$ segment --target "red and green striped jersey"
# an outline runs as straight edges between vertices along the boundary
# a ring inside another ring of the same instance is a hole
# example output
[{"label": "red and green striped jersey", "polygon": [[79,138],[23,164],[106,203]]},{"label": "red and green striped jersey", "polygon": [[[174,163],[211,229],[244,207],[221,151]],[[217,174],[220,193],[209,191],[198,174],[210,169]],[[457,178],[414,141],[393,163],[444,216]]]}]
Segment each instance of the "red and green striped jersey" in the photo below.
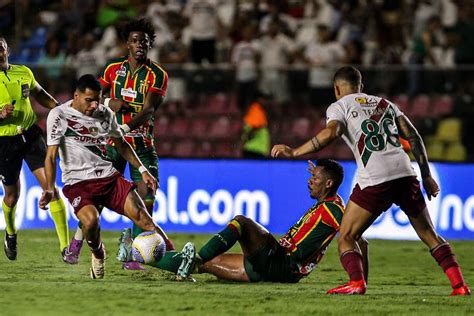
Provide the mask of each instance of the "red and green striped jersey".
[{"label": "red and green striped jersey", "polygon": [[[103,89],[110,90],[110,97],[113,99],[120,99],[128,103],[131,106],[127,112],[116,112],[118,124],[127,124],[138,112],[142,111],[144,103],[147,93],[153,92],[163,96],[167,93],[168,76],[161,66],[156,63],[148,60],[132,73],[127,55],[110,61],[105,67],[99,79]],[[150,119],[141,126],[125,135],[127,142],[131,144],[134,149],[146,149],[153,148],[153,137],[154,115]]]},{"label": "red and green striped jersey", "polygon": [[291,255],[292,259],[298,266],[299,272],[304,276],[308,275],[316,266],[324,254],[329,244],[339,229],[344,212],[344,204],[340,196],[330,197],[314,205],[297,221],[279,241],[280,245],[287,249],[287,253]]}]

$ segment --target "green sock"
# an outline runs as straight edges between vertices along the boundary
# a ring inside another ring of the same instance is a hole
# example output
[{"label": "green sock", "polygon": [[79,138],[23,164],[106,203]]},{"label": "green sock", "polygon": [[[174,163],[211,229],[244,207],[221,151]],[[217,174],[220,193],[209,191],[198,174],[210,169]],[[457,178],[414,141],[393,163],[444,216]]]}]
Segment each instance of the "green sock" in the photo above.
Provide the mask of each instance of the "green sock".
[{"label": "green sock", "polygon": [[241,235],[241,229],[240,225],[238,221],[234,219],[235,220],[230,221],[224,230],[215,235],[200,249],[198,253],[203,262],[206,262],[223,253],[230,249],[237,242]]},{"label": "green sock", "polygon": [[69,242],[69,234],[65,203],[61,200],[63,199],[58,199],[49,203],[51,215],[55,224],[56,231],[60,244],[60,251],[67,247]]},{"label": "green sock", "polygon": [[164,257],[157,262],[155,263],[149,264],[152,266],[157,268],[175,273],[177,273],[177,272],[182,260],[180,255],[179,255],[175,257],[175,255],[179,252],[173,251],[169,251],[165,253]]},{"label": "green sock", "polygon": [[12,235],[16,233],[15,221],[15,217],[16,205],[12,207],[7,206],[3,200],[2,202],[2,207],[4,215],[6,226],[6,232],[10,235]]}]

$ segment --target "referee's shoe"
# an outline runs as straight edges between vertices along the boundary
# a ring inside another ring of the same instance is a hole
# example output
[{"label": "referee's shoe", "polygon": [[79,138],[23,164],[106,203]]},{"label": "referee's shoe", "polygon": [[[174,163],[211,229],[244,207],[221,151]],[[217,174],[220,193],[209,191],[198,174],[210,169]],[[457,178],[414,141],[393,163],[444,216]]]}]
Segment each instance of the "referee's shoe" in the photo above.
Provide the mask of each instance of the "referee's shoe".
[{"label": "referee's shoe", "polygon": [[16,260],[17,256],[17,234],[14,234],[10,235],[6,232],[4,243],[4,250],[5,254],[9,260]]}]

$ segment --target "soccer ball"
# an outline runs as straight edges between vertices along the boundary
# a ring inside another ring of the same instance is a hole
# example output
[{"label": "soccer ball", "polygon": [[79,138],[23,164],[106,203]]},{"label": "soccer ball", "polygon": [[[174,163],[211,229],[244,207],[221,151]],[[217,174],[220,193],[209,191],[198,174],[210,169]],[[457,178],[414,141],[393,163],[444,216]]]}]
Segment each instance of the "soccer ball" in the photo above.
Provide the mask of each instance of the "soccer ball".
[{"label": "soccer ball", "polygon": [[134,240],[132,246],[132,254],[135,261],[145,264],[150,264],[159,261],[164,255],[166,251],[166,246],[163,238],[157,233],[153,231],[146,231],[138,235]]}]

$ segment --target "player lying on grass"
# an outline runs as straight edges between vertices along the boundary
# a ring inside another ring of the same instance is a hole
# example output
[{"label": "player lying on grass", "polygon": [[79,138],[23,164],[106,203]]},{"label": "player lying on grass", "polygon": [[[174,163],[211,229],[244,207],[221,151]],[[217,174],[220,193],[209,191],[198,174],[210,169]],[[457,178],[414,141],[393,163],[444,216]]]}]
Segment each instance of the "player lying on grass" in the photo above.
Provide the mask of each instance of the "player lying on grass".
[{"label": "player lying on grass", "polygon": [[105,147],[106,141],[110,137],[121,155],[141,172],[142,179],[151,189],[156,190],[157,181],[142,164],[134,151],[123,137],[113,111],[99,103],[101,87],[97,79],[91,75],[84,75],[78,81],[73,100],[67,102],[55,108],[49,113],[47,123],[47,140],[48,148],[45,163],[45,167],[47,182],[47,189],[43,191],[39,205],[44,210],[53,197],[54,183],[56,176],[56,160],[59,153],[64,185],[63,192],[73,207],[76,215],[82,224],[84,236],[92,253],[92,262],[90,273],[92,278],[103,278],[105,265],[105,250],[100,237],[99,214],[98,210],[102,205],[118,213],[126,216],[142,229],[146,231],[156,231],[159,235],[164,235],[163,231],[154,224],[142,200],[137,193],[134,184],[128,181],[115,169],[107,158]]},{"label": "player lying on grass", "polygon": [[[343,168],[338,162],[328,159],[319,159],[315,165],[309,161],[309,171],[311,175],[308,181],[308,185],[310,196],[317,201],[288,231],[279,241],[263,227],[254,221],[242,215],[238,215],[220,232],[214,236],[196,253],[193,243],[187,243],[180,254],[173,257],[170,253],[158,262],[157,267],[177,273],[177,280],[185,280],[193,273],[209,273],[225,280],[251,282],[266,281],[295,283],[315,269],[325,252],[329,244],[338,231],[344,212],[343,200],[338,196],[337,191],[343,179]],[[362,237],[358,243],[360,250],[364,255],[366,266],[365,271],[368,272],[367,263],[368,244]],[[243,253],[226,253],[237,241],[241,246]]]}]

